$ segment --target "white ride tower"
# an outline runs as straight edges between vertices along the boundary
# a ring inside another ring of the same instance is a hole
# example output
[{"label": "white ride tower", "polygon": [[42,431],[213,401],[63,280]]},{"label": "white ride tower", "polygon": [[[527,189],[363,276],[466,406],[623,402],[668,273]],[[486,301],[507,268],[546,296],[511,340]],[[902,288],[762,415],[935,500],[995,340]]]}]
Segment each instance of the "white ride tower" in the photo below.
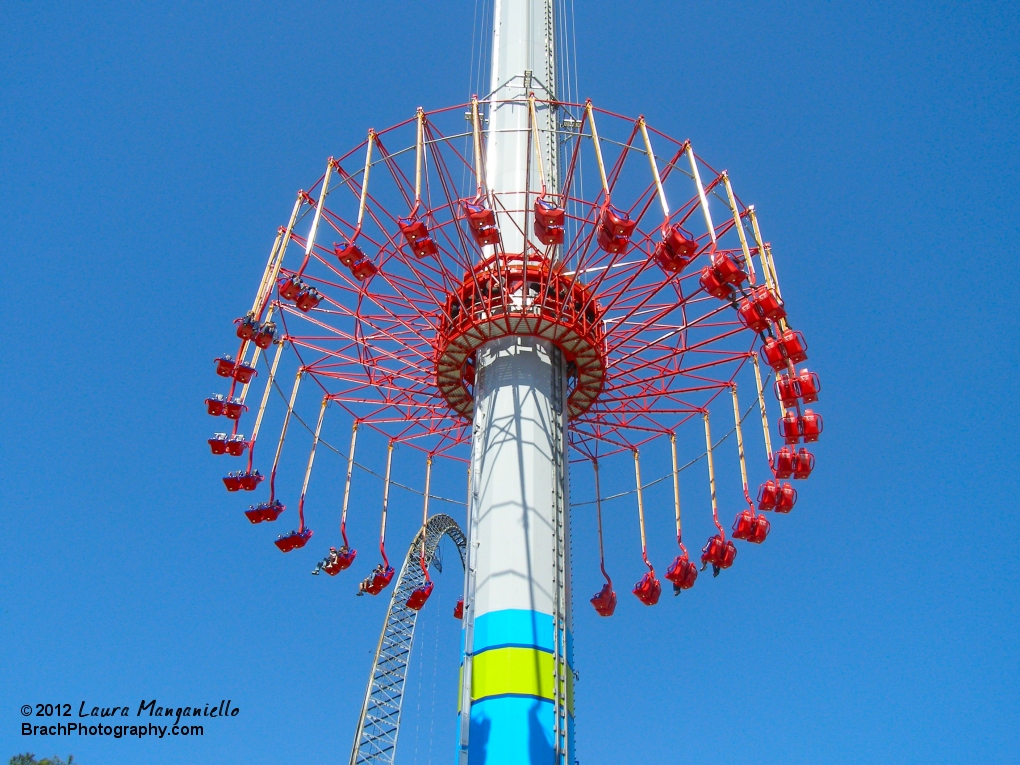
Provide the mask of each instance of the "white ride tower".
[{"label": "white ride tower", "polygon": [[[460,758],[461,765],[569,765],[572,761],[572,668],[569,607],[570,595],[567,532],[566,374],[560,350],[547,341],[527,336],[513,336],[487,342],[477,354],[468,529],[469,556],[466,583],[461,701]],[[555,98],[556,66],[553,0],[495,0],[484,185],[485,202],[495,211],[504,254],[528,257],[538,252],[529,241],[530,205],[543,190],[555,197],[559,188]],[[531,129],[529,96],[533,93],[536,130]],[[515,300],[532,299],[523,288]]]}]

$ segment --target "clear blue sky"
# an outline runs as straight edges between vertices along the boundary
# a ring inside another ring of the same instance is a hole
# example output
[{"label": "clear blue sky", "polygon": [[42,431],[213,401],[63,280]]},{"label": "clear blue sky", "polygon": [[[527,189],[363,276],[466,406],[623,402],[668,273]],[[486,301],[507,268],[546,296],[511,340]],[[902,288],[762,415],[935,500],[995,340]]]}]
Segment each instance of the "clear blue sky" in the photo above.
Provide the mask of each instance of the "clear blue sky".
[{"label": "clear blue sky", "polygon": [[[574,523],[578,758],[583,765],[625,762],[828,763],[1020,763],[1017,513],[1018,169],[1020,11],[1015,3],[577,2],[581,91],[605,106],[691,140],[711,165],[729,168],[743,200],[755,203],[773,241],[790,309],[811,344],[811,366],[823,376],[826,429],[817,468],[792,516],[778,520],[765,546],[742,553],[733,569],[649,610],[624,593],[616,617],[600,621],[584,601],[598,587],[592,524],[579,513]],[[385,603],[352,596],[356,572],[330,581],[308,576],[319,546],[283,556],[240,515],[241,499],[226,496],[204,441],[213,429],[200,402],[217,387],[210,360],[231,346],[230,323],[247,305],[273,235],[299,189],[320,174],[324,158],[356,144],[367,130],[467,98],[474,1],[309,3],[6,3],[0,37],[0,214],[4,271],[0,489],[4,550],[0,567],[0,761],[20,751],[74,756],[84,765],[316,762],[347,758]],[[452,761],[458,630],[450,614],[460,583],[451,548],[435,597],[420,619],[420,662],[410,671],[399,764]],[[133,741],[21,738],[21,704],[137,705],[142,697],[174,705],[232,701],[243,711],[194,740]],[[402,494],[394,499],[394,547],[407,545],[420,512],[417,499]],[[609,556],[621,590],[641,573],[634,553],[613,544]],[[366,556],[380,488],[365,481],[358,497]],[[313,485],[320,503],[332,501],[341,462],[325,457]],[[633,508],[623,502],[606,508],[618,538],[633,536]],[[667,503],[651,548],[661,566],[671,554]]]}]

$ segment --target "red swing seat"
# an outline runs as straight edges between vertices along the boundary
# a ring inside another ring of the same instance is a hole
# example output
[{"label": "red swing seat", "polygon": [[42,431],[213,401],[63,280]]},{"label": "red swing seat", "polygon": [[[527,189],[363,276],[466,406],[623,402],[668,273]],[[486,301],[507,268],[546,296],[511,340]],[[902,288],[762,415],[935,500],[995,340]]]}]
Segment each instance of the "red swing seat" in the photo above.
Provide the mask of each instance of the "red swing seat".
[{"label": "red swing seat", "polygon": [[227,355],[215,359],[217,375],[227,378],[233,377],[236,363],[231,356]]},{"label": "red swing seat", "polygon": [[438,246],[432,238],[424,221],[413,218],[398,218],[398,225],[413,253],[419,259],[438,255]]},{"label": "red swing seat", "polygon": [[429,580],[426,584],[415,589],[408,598],[405,605],[412,610],[418,611],[423,607],[430,596],[434,588],[434,583]]},{"label": "red swing seat", "polygon": [[698,573],[696,565],[690,561],[687,553],[683,553],[675,558],[673,562],[667,570],[665,577],[673,583],[674,587],[674,592],[677,593],[681,590],[689,589],[694,586]]},{"label": "red swing seat", "polygon": [[740,303],[737,310],[739,320],[748,328],[755,332],[763,332],[768,326],[768,320],[763,313],[759,309],[758,303],[754,299],[748,298],[744,298]]},{"label": "red swing seat", "polygon": [[318,306],[321,302],[321,295],[317,290],[311,287],[304,287],[299,293],[295,300],[295,304],[300,311],[307,313]]},{"label": "red swing seat", "polygon": [[797,444],[804,435],[802,418],[797,415],[795,411],[789,411],[779,420],[779,431],[786,444]]},{"label": "red swing seat", "polygon": [[802,362],[807,359],[807,345],[802,333],[788,328],[781,336],[780,341],[783,347],[784,355],[794,364]]},{"label": "red swing seat", "polygon": [[483,205],[470,202],[463,202],[464,213],[473,237],[480,246],[499,244],[500,236],[497,226],[494,212]]},{"label": "red swing seat", "polygon": [[253,340],[257,347],[263,350],[268,349],[276,338],[276,325],[272,322],[267,322],[261,325],[254,335]]},{"label": "red swing seat", "polygon": [[804,442],[809,443],[817,442],[823,429],[823,423],[821,415],[815,413],[810,409],[805,409],[804,413],[800,418],[800,427]]},{"label": "red swing seat", "polygon": [[732,527],[733,537],[739,539],[758,544],[764,541],[770,531],[770,524],[763,514],[756,515],[753,510],[747,509],[738,514]]},{"label": "red swing seat", "polygon": [[212,438],[208,439],[212,454],[217,455],[221,455],[226,453],[227,445],[227,433],[216,433]]},{"label": "red swing seat", "polygon": [[242,384],[248,384],[257,374],[257,370],[251,365],[244,363],[238,363],[233,367],[232,377]]},{"label": "red swing seat", "polygon": [[374,596],[379,594],[391,581],[394,575],[394,570],[392,566],[387,566],[383,572],[374,574],[366,580],[366,584],[364,591]]},{"label": "red swing seat", "polygon": [[786,373],[778,375],[774,384],[774,388],[776,396],[785,408],[795,407],[802,393],[799,377],[792,377]]},{"label": "red swing seat", "polygon": [[740,267],[733,258],[724,253],[717,252],[712,255],[712,264],[704,268],[701,273],[700,282],[703,288],[710,294],[719,299],[729,301],[734,297],[734,288],[738,287],[747,279],[747,275]]},{"label": "red swing seat", "polygon": [[793,464],[793,477],[795,480],[808,478],[815,466],[815,458],[807,449],[802,447],[796,454]]},{"label": "red swing seat", "polygon": [[565,209],[557,206],[553,203],[542,198],[535,201],[534,210],[535,218],[533,228],[535,236],[545,245],[558,245],[564,242]]},{"label": "red swing seat", "polygon": [[259,324],[255,319],[253,315],[249,314],[244,317],[236,319],[234,323],[237,325],[236,334],[242,340],[252,340],[259,328]]},{"label": "red swing seat", "polygon": [[590,600],[596,611],[600,616],[607,617],[612,616],[615,611],[617,603],[617,596],[610,582],[606,582],[599,592],[594,596]]},{"label": "red swing seat", "polygon": [[342,245],[334,244],[334,253],[343,266],[350,268],[356,263],[365,257],[364,253],[360,247],[353,243],[346,243]]},{"label": "red swing seat", "polygon": [[378,269],[371,260],[365,258],[354,264],[351,270],[353,276],[360,281],[365,281],[369,279],[377,273]]},{"label": "red swing seat", "polygon": [[272,502],[265,502],[249,507],[245,514],[249,521],[253,524],[276,521],[281,513],[285,510],[285,505],[277,499]]},{"label": "red swing seat", "polygon": [[307,528],[300,531],[293,531],[286,535],[281,535],[274,543],[281,551],[285,553],[296,549],[303,548],[313,535],[313,531]]},{"label": "red swing seat", "polygon": [[223,405],[223,415],[232,420],[238,420],[243,412],[247,411],[248,407],[242,403],[239,398],[225,398]]},{"label": "red swing seat", "polygon": [[711,564],[717,570],[729,568],[735,560],[736,554],[736,548],[732,541],[724,539],[721,533],[710,537],[702,551],[701,560],[704,565]]},{"label": "red swing seat", "polygon": [[767,337],[759,352],[762,359],[768,366],[777,371],[779,371],[786,368],[788,364],[783,345],[776,338]]},{"label": "red swing seat", "polygon": [[248,445],[243,435],[237,434],[226,438],[225,445],[225,450],[228,455],[237,457],[242,456]]},{"label": "red swing seat", "polygon": [[777,479],[785,479],[789,478],[793,475],[796,458],[796,452],[791,448],[784,446],[772,456],[772,469]]},{"label": "red swing seat", "polygon": [[220,416],[224,414],[224,408],[226,401],[224,394],[214,394],[214,395],[206,399],[205,403],[207,407],[208,414],[212,416]]},{"label": "red swing seat", "polygon": [[662,239],[657,244],[652,257],[665,272],[680,273],[696,256],[698,245],[691,235],[678,224],[670,226],[664,226],[662,230]]},{"label": "red swing seat", "polygon": [[652,571],[648,571],[635,586],[632,592],[641,602],[648,606],[653,606],[657,603],[661,595],[661,584]]},{"label": "red swing seat", "polygon": [[610,254],[624,254],[630,246],[631,237],[637,225],[637,221],[631,219],[628,213],[620,210],[607,203],[603,205],[600,215],[596,237],[598,245],[601,249]]},{"label": "red swing seat", "polygon": [[338,553],[335,560],[322,568],[325,572],[331,576],[335,576],[342,571],[350,567],[356,558],[357,550],[342,549]]},{"label": "red swing seat", "polygon": [[820,382],[817,374],[809,371],[806,369],[802,369],[796,379],[798,383],[801,397],[805,404],[817,402],[820,390]]},{"label": "red swing seat", "polygon": [[461,620],[463,619],[464,609],[464,599],[460,598],[455,605],[453,613],[454,618]]},{"label": "red swing seat", "polygon": [[240,488],[246,491],[254,491],[257,487],[265,478],[257,469],[253,472],[240,472],[237,474],[240,480]]},{"label": "red swing seat", "polygon": [[781,483],[776,480],[768,480],[760,486],[757,499],[759,510],[768,511],[774,511],[780,513],[789,513],[797,501],[797,493],[790,483]]},{"label": "red swing seat", "polygon": [[228,492],[236,492],[241,489],[243,472],[231,472],[222,479]]},{"label": "red swing seat", "polygon": [[296,300],[302,290],[305,286],[303,282],[296,276],[286,276],[280,278],[277,283],[280,296],[284,299],[292,301]]}]

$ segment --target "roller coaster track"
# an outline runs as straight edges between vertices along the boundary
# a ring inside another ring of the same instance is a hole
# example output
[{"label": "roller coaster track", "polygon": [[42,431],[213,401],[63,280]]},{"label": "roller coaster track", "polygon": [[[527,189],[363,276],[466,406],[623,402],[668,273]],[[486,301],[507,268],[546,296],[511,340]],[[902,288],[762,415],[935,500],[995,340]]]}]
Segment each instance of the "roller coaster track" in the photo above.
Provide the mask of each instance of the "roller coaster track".
[{"label": "roller coaster track", "polygon": [[[407,599],[416,588],[424,584],[425,578],[420,566],[420,554],[423,532],[419,531],[409,548],[395,585],[378,645],[350,760],[350,764],[392,765],[395,756],[406,673],[411,654],[417,612],[407,607]],[[425,559],[427,567],[431,563],[444,533],[456,544],[463,565],[465,561],[466,539],[456,521],[443,513],[428,519],[425,530]]]}]

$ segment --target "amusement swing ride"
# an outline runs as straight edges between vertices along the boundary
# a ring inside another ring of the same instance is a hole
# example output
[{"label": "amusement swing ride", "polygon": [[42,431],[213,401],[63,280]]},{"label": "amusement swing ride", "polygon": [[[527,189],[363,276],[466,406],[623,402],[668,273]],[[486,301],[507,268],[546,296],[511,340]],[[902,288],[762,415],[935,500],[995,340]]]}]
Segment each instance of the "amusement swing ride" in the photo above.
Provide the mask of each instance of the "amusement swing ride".
[{"label": "amusement swing ride", "polygon": [[[643,575],[631,591],[646,607],[658,604],[663,586],[648,553],[641,454],[668,448],[671,460],[677,552],[664,574],[675,594],[695,586],[700,566],[716,575],[735,564],[737,540],[760,546],[772,530],[766,512],[789,514],[798,498],[792,481],[808,479],[816,462],[808,447],[822,432],[822,418],[806,406],[819,400],[820,380],[803,366],[808,346],[788,315],[770,245],[763,239],[756,210],[736,197],[729,175],[705,163],[688,142],[570,95],[556,49],[565,3],[551,0],[494,0],[490,93],[453,107],[418,111],[395,127],[368,131],[362,144],[328,159],[322,175],[296,198],[287,223],[278,229],[251,308],[236,324],[239,350],[214,362],[228,389],[205,400],[208,412],[230,426],[208,440],[213,454],[245,458],[246,465],[223,478],[228,492],[253,492],[268,484],[268,495],[244,512],[251,524],[276,523],[287,509],[277,492],[277,470],[302,383],[322,394],[296,510],[298,528],[274,540],[284,554],[306,547],[314,535],[305,520],[305,499],[326,412],[335,410],[351,426],[338,538],[312,573],[334,577],[363,562],[346,531],[358,436],[368,430],[387,440],[378,561],[357,594],[380,595],[396,580],[350,762],[393,762],[401,697],[416,614],[434,591],[428,569],[442,535],[453,538],[465,567],[464,591],[455,613],[463,625],[459,750],[462,763],[573,762],[573,711],[568,474],[591,465],[603,586],[590,600],[598,615],[612,617],[618,598],[605,564],[600,467],[632,463]],[[422,525],[398,576],[386,553],[386,526],[397,445],[426,463]],[[682,522],[678,473],[705,458],[714,531],[698,553],[688,549]],[[449,514],[428,515],[433,463],[442,458],[469,467],[464,531]],[[717,501],[720,417],[735,438],[744,502],[728,535]],[[254,450],[285,357],[296,370],[268,474],[257,470]],[[752,492],[743,430],[756,408],[764,437],[766,479]],[[681,467],[676,434],[694,428],[705,446]],[[765,396],[770,387],[778,399],[780,448],[774,448]],[[240,430],[257,377],[264,381],[248,436]]]}]

